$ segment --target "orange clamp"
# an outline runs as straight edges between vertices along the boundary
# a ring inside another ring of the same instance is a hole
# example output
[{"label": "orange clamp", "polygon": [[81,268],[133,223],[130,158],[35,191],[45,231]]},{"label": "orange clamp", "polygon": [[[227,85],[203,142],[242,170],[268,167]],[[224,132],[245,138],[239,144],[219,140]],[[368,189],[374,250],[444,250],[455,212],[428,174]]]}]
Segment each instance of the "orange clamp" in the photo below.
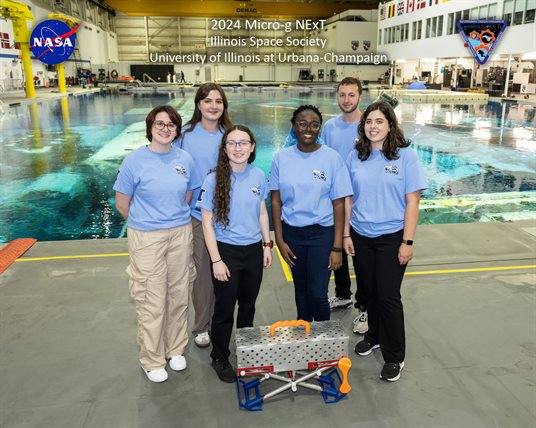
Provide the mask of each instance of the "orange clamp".
[{"label": "orange clamp", "polygon": [[338,363],[338,367],[341,373],[342,377],[342,381],[339,390],[341,393],[346,394],[350,392],[351,388],[348,382],[348,378],[347,376],[352,364],[350,359],[346,357],[340,359]]},{"label": "orange clamp", "polygon": [[310,331],[310,323],[306,321],[302,320],[287,320],[285,321],[280,321],[273,323],[270,327],[270,336],[276,335],[275,334],[275,329],[278,328],[283,327],[287,327],[292,326],[290,327],[299,326],[304,326],[307,333],[311,332]]}]

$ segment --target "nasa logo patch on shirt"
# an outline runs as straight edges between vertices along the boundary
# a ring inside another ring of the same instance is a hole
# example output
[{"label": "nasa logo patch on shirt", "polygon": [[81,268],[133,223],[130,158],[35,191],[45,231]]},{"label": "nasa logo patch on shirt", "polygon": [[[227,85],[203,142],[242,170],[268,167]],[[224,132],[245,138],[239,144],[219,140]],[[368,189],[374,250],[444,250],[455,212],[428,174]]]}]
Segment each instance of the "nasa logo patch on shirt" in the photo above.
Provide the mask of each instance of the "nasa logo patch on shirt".
[{"label": "nasa logo patch on shirt", "polygon": [[181,175],[185,175],[187,174],[187,170],[182,166],[178,165],[179,166],[174,166],[174,168],[177,173]]},{"label": "nasa logo patch on shirt", "polygon": [[319,179],[325,181],[326,181],[326,175],[324,171],[318,170],[314,170],[312,171],[314,179]]},{"label": "nasa logo patch on shirt", "polygon": [[397,166],[385,165],[384,167],[384,171],[391,174],[398,175],[399,173]]},{"label": "nasa logo patch on shirt", "polygon": [[260,196],[260,188],[256,187],[251,187],[251,189],[250,189],[255,196]]}]

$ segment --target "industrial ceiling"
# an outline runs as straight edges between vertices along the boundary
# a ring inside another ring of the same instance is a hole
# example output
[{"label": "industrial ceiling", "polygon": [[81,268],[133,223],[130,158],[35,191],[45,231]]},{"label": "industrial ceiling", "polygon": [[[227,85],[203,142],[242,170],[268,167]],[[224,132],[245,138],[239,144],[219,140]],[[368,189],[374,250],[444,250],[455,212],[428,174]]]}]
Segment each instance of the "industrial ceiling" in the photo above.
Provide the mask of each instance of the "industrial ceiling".
[{"label": "industrial ceiling", "polygon": [[154,1],[132,0],[107,0],[103,3],[121,13],[132,16],[172,16],[191,17],[266,18],[286,19],[299,18],[327,18],[349,9],[364,10],[377,9],[379,1],[375,0],[341,1],[298,0],[290,1],[257,1],[253,2],[234,0],[185,0],[164,0]]}]

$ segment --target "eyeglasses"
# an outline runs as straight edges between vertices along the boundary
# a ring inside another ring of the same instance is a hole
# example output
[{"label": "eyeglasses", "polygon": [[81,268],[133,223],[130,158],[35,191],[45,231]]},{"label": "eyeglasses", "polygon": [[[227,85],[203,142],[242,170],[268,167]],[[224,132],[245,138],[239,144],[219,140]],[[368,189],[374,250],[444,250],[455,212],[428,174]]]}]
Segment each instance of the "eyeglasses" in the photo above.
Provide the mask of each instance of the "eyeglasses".
[{"label": "eyeglasses", "polygon": [[174,131],[177,129],[177,125],[171,122],[166,124],[165,122],[161,121],[155,121],[154,124],[155,128],[159,130],[163,130],[166,126],[169,131]]},{"label": "eyeglasses", "polygon": [[248,140],[244,140],[236,141],[230,140],[226,142],[226,144],[227,146],[232,148],[241,147],[248,147],[252,142]]},{"label": "eyeglasses", "polygon": [[312,130],[313,131],[317,131],[320,129],[321,125],[319,122],[308,122],[304,120],[295,122],[297,124],[300,129],[304,130],[308,128]]}]

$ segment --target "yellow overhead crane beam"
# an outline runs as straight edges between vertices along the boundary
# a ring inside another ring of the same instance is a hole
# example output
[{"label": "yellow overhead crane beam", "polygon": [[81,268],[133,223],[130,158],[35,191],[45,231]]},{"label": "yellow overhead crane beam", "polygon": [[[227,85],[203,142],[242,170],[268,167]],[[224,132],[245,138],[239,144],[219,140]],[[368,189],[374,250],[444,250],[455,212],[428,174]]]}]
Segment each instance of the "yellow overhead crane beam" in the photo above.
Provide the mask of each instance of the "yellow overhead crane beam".
[{"label": "yellow overhead crane beam", "polygon": [[25,76],[26,98],[35,98],[35,90],[30,55],[30,49],[29,44],[31,32],[28,27],[28,21],[30,28],[33,27],[33,16],[27,5],[10,0],[0,0],[0,16],[10,19],[13,25],[15,41],[20,47],[23,69]]},{"label": "yellow overhead crane beam", "polygon": [[106,0],[106,5],[125,14],[133,16],[171,16],[190,17],[259,18],[294,19],[309,18],[327,18],[350,9],[370,9],[370,2],[332,3],[302,3],[280,2],[215,1],[211,0],[203,1],[196,1],[192,0],[182,1],[175,0],[145,1],[121,0]]}]

